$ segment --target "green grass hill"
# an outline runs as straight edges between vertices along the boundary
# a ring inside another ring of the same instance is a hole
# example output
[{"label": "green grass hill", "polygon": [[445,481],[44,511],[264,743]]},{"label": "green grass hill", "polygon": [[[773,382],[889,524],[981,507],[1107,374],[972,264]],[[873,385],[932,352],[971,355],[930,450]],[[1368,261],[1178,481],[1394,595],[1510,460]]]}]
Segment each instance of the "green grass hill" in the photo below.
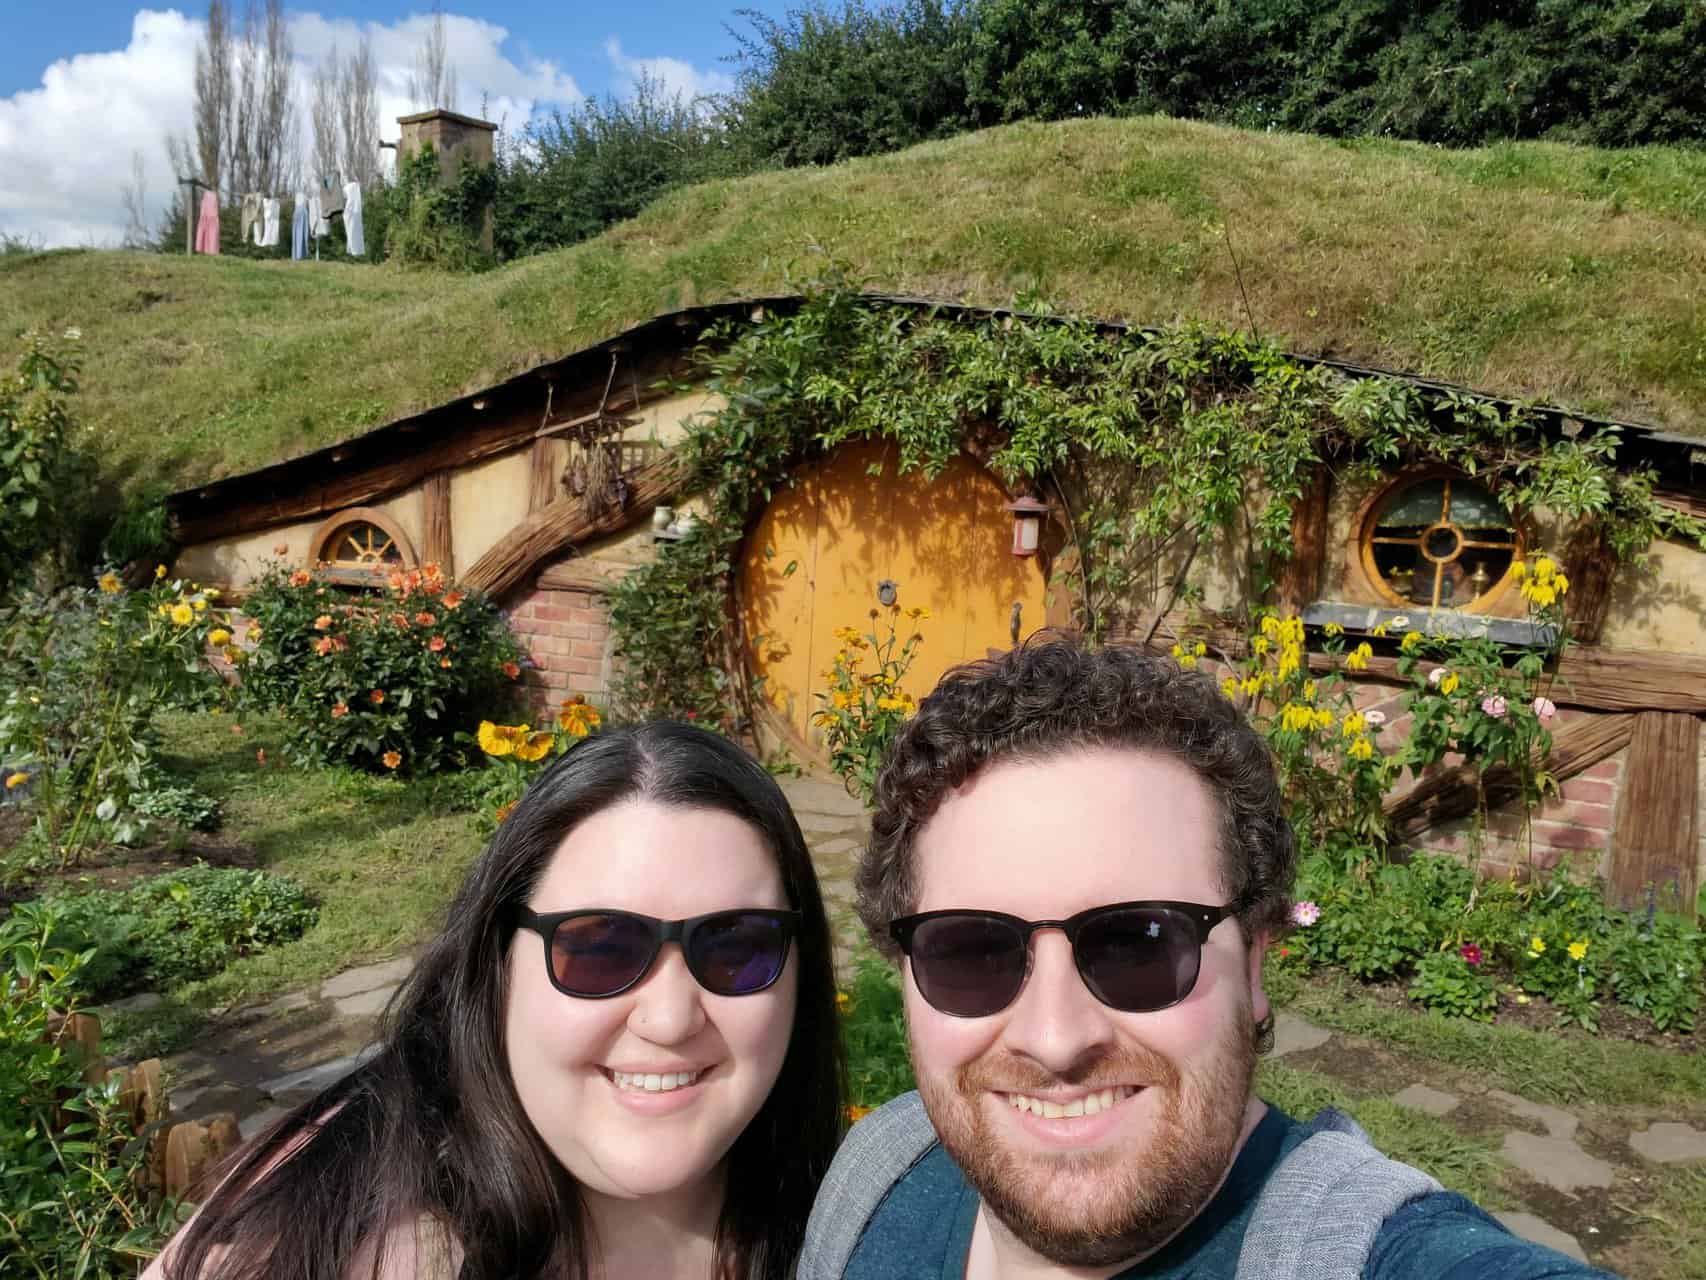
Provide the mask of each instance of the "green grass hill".
[{"label": "green grass hill", "polygon": [[1477,388],[1706,436],[1706,153],[1664,148],[1618,152],[1551,144],[1507,144],[1468,152],[1381,141],[1347,142],[1152,118],[1013,125],[828,168],[775,172],[686,188],[588,243],[474,276],[447,276],[344,263],[261,263],[99,251],[54,252],[0,259],[0,358],[10,357],[24,328],[81,329],[85,366],[79,411],[92,447],[119,483],[181,485],[229,475],[327,444],[613,335],[633,323],[690,304],[789,290],[814,270],[818,250],[849,261],[872,289],[1002,305],[1024,296],[1095,317],[1153,324],[1191,315],[1238,327],[1247,323],[1233,255],[1257,325],[1289,348],[1467,383]]}]

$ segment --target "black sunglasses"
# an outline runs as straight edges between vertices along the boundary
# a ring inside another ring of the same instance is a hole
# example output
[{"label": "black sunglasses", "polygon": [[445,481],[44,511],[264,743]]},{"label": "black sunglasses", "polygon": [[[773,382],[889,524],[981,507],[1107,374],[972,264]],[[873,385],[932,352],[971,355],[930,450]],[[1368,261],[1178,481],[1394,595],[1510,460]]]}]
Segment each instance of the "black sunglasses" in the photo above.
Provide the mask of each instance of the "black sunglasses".
[{"label": "black sunglasses", "polygon": [[617,996],[643,980],[666,941],[680,943],[689,972],[706,991],[723,996],[753,995],[775,984],[785,968],[790,942],[801,922],[797,910],[735,909],[671,921],[607,908],[540,914],[520,907],[516,917],[518,926],[538,933],[544,941],[547,972],[554,987],[568,996],[597,999]]},{"label": "black sunglasses", "polygon": [[1058,928],[1068,936],[1077,970],[1088,989],[1100,1002],[1123,1012],[1152,1012],[1180,1003],[1189,995],[1199,977],[1202,947],[1214,927],[1243,908],[1240,900],[1223,907],[1173,901],[1136,901],[1094,907],[1062,920],[1029,921],[1001,912],[958,909],[932,911],[896,919],[888,926],[892,937],[909,959],[913,978],[922,997],[937,1010],[954,1017],[986,1017],[1002,1011],[1017,999],[1029,976],[1032,960],[1030,940],[1036,930]]}]

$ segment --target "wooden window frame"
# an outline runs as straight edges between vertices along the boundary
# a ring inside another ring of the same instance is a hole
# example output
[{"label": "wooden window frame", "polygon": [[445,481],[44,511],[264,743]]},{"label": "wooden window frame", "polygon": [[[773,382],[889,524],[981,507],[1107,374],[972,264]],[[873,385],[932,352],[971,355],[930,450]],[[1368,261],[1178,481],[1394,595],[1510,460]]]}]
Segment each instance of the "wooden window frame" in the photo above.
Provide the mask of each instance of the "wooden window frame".
[{"label": "wooden window frame", "polygon": [[321,523],[315,530],[310,543],[314,573],[322,580],[336,585],[362,587],[384,587],[392,568],[361,569],[350,566],[333,564],[325,558],[329,545],[347,526],[364,523],[374,525],[389,537],[401,556],[402,563],[394,568],[404,572],[417,568],[419,561],[411,540],[394,518],[376,508],[354,507],[339,511]]},{"label": "wooden window frame", "polygon": [[[1389,500],[1404,490],[1433,479],[1451,481],[1462,480],[1491,492],[1485,481],[1451,465],[1430,464],[1406,468],[1391,476],[1364,499],[1355,518],[1356,558],[1368,586],[1384,605],[1401,610],[1431,612],[1449,612],[1477,616],[1502,616],[1494,612],[1516,586],[1516,580],[1507,572],[1484,593],[1462,606],[1434,605],[1403,597],[1391,588],[1375,562],[1372,539],[1376,519]],[[1512,561],[1524,560],[1532,543],[1531,532],[1520,519],[1512,515],[1510,525],[1513,537]]]}]

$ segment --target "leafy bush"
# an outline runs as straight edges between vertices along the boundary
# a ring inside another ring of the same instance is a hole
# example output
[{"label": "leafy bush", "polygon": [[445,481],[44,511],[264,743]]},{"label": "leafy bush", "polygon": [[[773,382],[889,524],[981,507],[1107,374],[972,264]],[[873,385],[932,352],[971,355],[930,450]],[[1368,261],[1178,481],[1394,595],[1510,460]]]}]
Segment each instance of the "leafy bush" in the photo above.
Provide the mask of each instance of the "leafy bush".
[{"label": "leafy bush", "polygon": [[52,945],[58,924],[50,908],[25,903],[0,923],[0,1275],[107,1278],[131,1277],[172,1225],[170,1207],[150,1207],[143,1182],[145,1157],[115,1078],[99,1084],[86,1083],[81,1052],[58,1035],[59,1020],[75,1008],[80,972],[88,956]]},{"label": "leafy bush", "polygon": [[226,644],[229,656],[238,654],[210,611],[212,594],[193,584],[166,580],[162,566],[152,584],[141,590],[126,590],[113,571],[102,574],[95,589],[69,588],[49,597],[23,592],[10,608],[0,608],[0,759],[7,784],[36,815],[34,836],[39,855],[72,864],[98,836],[126,844],[142,835],[146,820],[134,803],[140,795],[164,784],[154,752],[153,714],[160,709],[202,707],[222,697],[224,688],[203,657],[209,643]]},{"label": "leafy bush", "polygon": [[296,938],[315,923],[319,913],[304,890],[294,882],[259,871],[200,866],[146,880],[124,890],[101,890],[55,897],[49,901],[57,920],[53,945],[89,954],[78,981],[79,990],[91,1000],[108,1000],[140,990],[163,987],[218,973],[235,959]]},{"label": "leafy bush", "polygon": [[383,592],[360,596],[321,582],[308,572],[272,565],[263,572],[245,606],[254,648],[244,665],[239,700],[248,710],[281,710],[289,722],[289,750],[307,763],[345,762],[372,771],[425,772],[463,763],[466,752],[455,736],[513,702],[523,655],[499,611],[481,594],[455,588],[441,577],[435,566],[393,575]]},{"label": "leafy bush", "polygon": [[90,488],[91,468],[71,444],[73,425],[67,400],[77,389],[78,363],[67,348],[79,335],[71,329],[61,345],[31,331],[13,370],[0,381],[0,549],[0,597],[27,579],[31,567],[41,556],[66,550],[66,530],[75,523],[77,496]]},{"label": "leafy bush", "polygon": [[[840,645],[825,676],[830,688],[818,696],[823,705],[812,720],[822,728],[832,767],[843,779],[848,791],[870,804],[874,796],[876,777],[888,750],[903,723],[916,709],[915,700],[899,687],[910,668],[923,635],[915,631],[902,644],[898,630],[902,608],[897,604],[890,606],[886,620],[886,634],[879,635],[875,621],[880,612],[872,609],[872,631],[862,634],[853,627],[838,628],[835,634]],[[929,619],[931,613],[926,606],[906,608],[905,616],[911,623]],[[866,652],[870,653],[874,669],[862,670]]]},{"label": "leafy bush", "polygon": [[915,1087],[915,1081],[908,1050],[902,1000],[897,971],[877,954],[866,949],[856,956],[851,987],[838,995],[849,1068],[849,1090],[855,1116]]},{"label": "leafy bush", "polygon": [[1465,954],[1462,950],[1434,951],[1424,956],[1415,965],[1415,976],[1409,986],[1410,996],[1429,1008],[1451,1015],[1490,1022],[1498,1003],[1496,988],[1491,980],[1480,970],[1478,958],[1472,965],[1471,959],[1476,953]]},{"label": "leafy bush", "polygon": [[396,184],[384,192],[385,251],[387,258],[408,266],[460,271],[476,270],[494,264],[491,252],[484,245],[485,230],[491,215],[497,187],[495,167],[462,162],[450,182],[443,181],[439,155],[428,143],[400,163]]}]

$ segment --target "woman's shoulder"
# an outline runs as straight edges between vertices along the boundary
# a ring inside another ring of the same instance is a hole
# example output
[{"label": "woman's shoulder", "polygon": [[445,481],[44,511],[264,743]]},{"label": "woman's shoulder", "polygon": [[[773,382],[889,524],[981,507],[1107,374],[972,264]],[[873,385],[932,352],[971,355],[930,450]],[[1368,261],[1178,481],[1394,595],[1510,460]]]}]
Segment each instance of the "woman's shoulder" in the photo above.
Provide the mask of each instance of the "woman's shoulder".
[{"label": "woman's shoulder", "polygon": [[[396,1221],[379,1237],[372,1238],[360,1248],[346,1273],[348,1280],[455,1280],[463,1259],[463,1250],[447,1226],[431,1215],[423,1213],[409,1219]],[[374,1270],[376,1257],[380,1265]]]}]

